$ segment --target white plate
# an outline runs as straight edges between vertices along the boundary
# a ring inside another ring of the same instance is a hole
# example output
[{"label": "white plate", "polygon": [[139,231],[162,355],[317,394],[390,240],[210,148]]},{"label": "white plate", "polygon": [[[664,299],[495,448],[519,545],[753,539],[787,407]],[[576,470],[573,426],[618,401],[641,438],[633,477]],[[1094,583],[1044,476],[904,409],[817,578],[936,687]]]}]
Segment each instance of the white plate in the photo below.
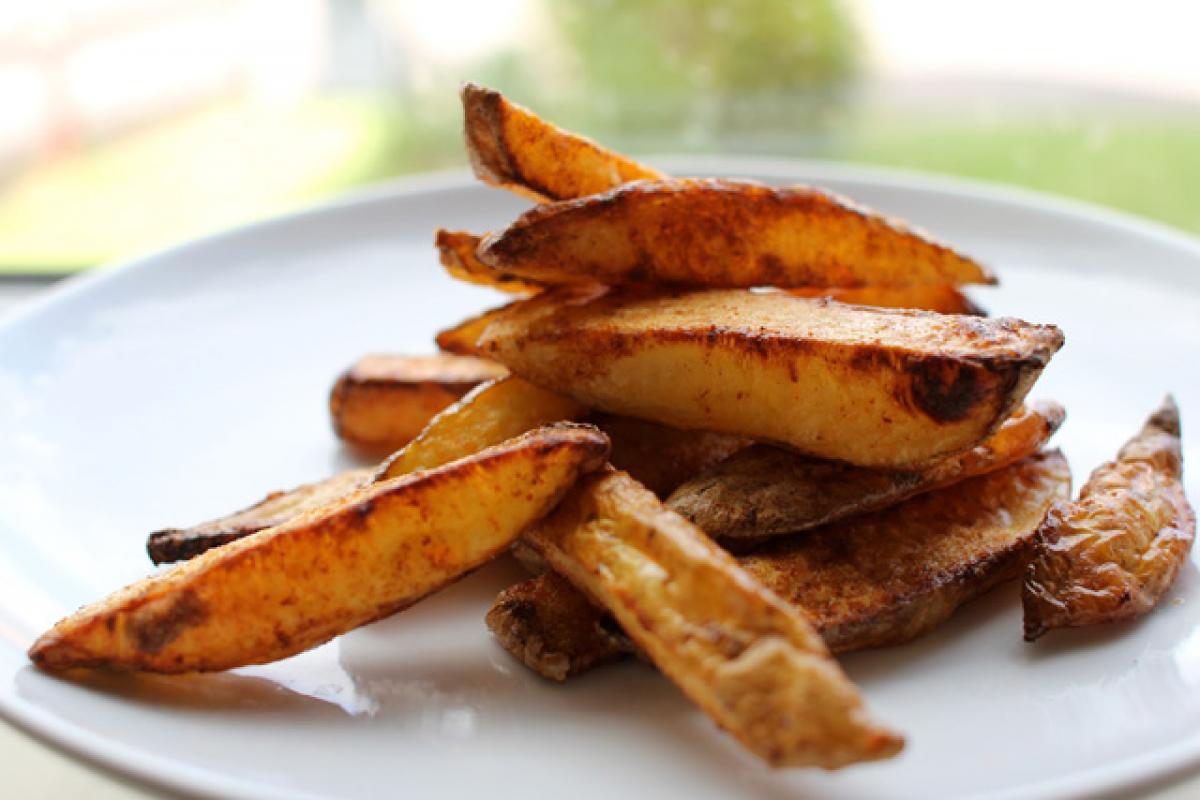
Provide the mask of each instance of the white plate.
[{"label": "white plate", "polygon": [[[200,793],[270,796],[598,797],[667,796],[863,797],[976,795],[1057,796],[1085,793],[1169,774],[1200,761],[1200,582],[1191,564],[1162,608],[1140,624],[1053,634],[1034,646],[1021,642],[1016,586],[1005,586],[960,612],[942,629],[909,646],[853,655],[844,661],[877,715],[906,733],[910,743],[901,758],[832,774],[809,771],[771,772],[746,755],[650,668],[629,662],[556,687],[531,676],[491,641],[481,618],[491,596],[520,573],[510,564],[496,564],[416,608],[286,662],[229,674],[178,679],[97,677],[73,684],[30,669],[23,652],[37,633],[77,606],[150,571],[142,546],[147,530],[207,518],[253,501],[267,491],[323,476],[351,462],[329,431],[325,395],[337,372],[364,351],[427,352],[433,332],[500,298],[444,278],[430,246],[435,225],[490,230],[520,211],[521,202],[455,174],[408,182],[342,203],[188,244],[68,285],[0,328],[0,705],[6,715],[66,748],[142,778]],[[990,311],[1063,326],[1068,341],[1033,394],[1062,400],[1070,413],[1059,439],[1076,470],[1077,483],[1136,429],[1167,389],[1176,392],[1185,418],[1187,459],[1199,464],[1200,247],[1189,238],[1106,212],[968,184],[810,164],[691,160],[667,165],[684,174],[737,174],[820,183],[925,226],[999,268],[1004,288],[973,293]]]}]

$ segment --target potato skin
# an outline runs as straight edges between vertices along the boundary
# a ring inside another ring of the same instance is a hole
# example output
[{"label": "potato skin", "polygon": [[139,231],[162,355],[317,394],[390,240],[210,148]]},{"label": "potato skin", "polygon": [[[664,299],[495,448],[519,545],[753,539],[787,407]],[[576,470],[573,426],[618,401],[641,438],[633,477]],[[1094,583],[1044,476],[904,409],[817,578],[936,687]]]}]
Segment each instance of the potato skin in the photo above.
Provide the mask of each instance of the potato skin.
[{"label": "potato skin", "polygon": [[341,375],[331,391],[330,412],[335,433],[344,441],[365,452],[379,454],[394,452],[417,436],[435,415],[459,400],[463,395],[483,382],[505,376],[508,371],[493,362],[467,356],[441,354],[429,356],[371,355],[362,358]]},{"label": "potato skin", "polygon": [[568,395],[598,410],[656,421],[685,429],[706,430],[775,443],[802,453],[864,466],[902,468],[920,465],[976,445],[1014,411],[1064,338],[1058,329],[1005,318],[993,319],[852,306],[773,293],[718,290],[675,292],[563,288],[512,304],[494,315],[477,342],[480,352],[537,384]]},{"label": "potato skin", "polygon": [[556,570],[610,612],[653,663],[723,728],[770,765],[840,767],[855,762],[890,757],[902,747],[902,739],[868,718],[859,695],[803,617],[749,577],[732,558],[687,521],[662,506],[654,496],[626,474],[613,471],[582,480],[551,515],[530,528],[522,537]]},{"label": "potato skin", "polygon": [[664,498],[686,480],[712,467],[751,444],[748,439],[703,431],[685,431],[669,426],[628,417],[599,414],[589,420],[608,435],[612,443],[610,463],[618,469],[627,472],[636,480],[660,498]]},{"label": "potato skin", "polygon": [[1033,555],[1026,569],[1023,591],[1025,640],[1033,641],[1051,629],[1098,624],[1132,619],[1149,613],[1171,587],[1191,549],[1195,536],[1196,516],[1183,491],[1180,415],[1173,399],[1168,397],[1139,433],[1122,448],[1116,460],[1100,466],[1092,474],[1075,502],[1058,504],[1048,514],[1037,535]]},{"label": "potato skin", "polygon": [[524,280],[516,276],[486,266],[477,259],[476,252],[482,237],[465,231],[451,231],[439,228],[435,234],[435,246],[439,253],[439,261],[449,274],[457,279],[465,282],[497,289],[512,294],[532,294],[545,288],[546,284]]},{"label": "potato skin", "polygon": [[713,179],[672,179],[629,183],[605,193],[534,207],[507,227],[484,238],[476,254],[483,263],[504,272],[547,283],[598,282],[607,285],[649,284],[686,285],[722,288],[907,286],[937,284],[995,283],[995,277],[980,264],[917,231],[819,189],[802,186],[775,188],[757,182]]},{"label": "potato skin", "polygon": [[232,543],[132,585],[62,621],[35,642],[28,655],[41,669],[58,670],[80,666],[168,673],[220,670],[281,659],[318,645],[332,637],[405,608],[503,552],[524,528],[551,509],[581,474],[603,465],[609,448],[606,437],[593,427],[567,424],[547,427],[440,468],[372,485],[338,503]]},{"label": "potato skin", "polygon": [[1003,423],[998,430],[974,448],[916,470],[880,470],[804,457],[782,449],[758,445],[743,450],[680,485],[667,500],[667,505],[715,538],[749,544],[770,537],[799,532],[845,518],[889,507],[910,497],[1006,466],[1037,451],[1061,425],[1066,411],[1056,403],[1042,401],[1029,404]]},{"label": "potato skin", "polygon": [[539,203],[594,194],[633,180],[663,177],[661,172],[600,146],[588,139],[560,128],[539,118],[527,109],[510,101],[498,92],[472,83],[465,83],[460,91],[464,114],[464,135],[468,157],[476,176],[484,182],[510,191]]}]

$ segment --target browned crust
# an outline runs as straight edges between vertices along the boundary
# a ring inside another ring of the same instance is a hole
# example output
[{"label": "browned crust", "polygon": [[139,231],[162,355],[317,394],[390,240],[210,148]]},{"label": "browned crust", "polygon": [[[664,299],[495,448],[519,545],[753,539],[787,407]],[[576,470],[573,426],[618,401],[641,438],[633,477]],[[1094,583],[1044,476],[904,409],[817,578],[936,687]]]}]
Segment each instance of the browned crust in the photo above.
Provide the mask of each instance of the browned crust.
[{"label": "browned crust", "polygon": [[514,294],[534,294],[546,287],[543,283],[526,280],[502,271],[491,268],[478,260],[475,253],[482,237],[466,231],[452,231],[439,228],[435,234],[435,246],[439,253],[439,261],[449,274],[459,280],[472,284],[485,286]]},{"label": "browned crust", "polygon": [[537,206],[523,214],[505,230],[488,235],[476,252],[483,264],[520,276],[553,283],[656,284],[698,285],[721,288],[906,286],[928,284],[996,283],[996,277],[984,266],[923,233],[826,191],[807,186],[771,187],[754,181],[714,179],[669,179],[628,183],[604,193]]},{"label": "browned crust", "polygon": [[1134,619],[1152,611],[1172,586],[1194,543],[1196,524],[1195,512],[1187,500],[1182,483],[1182,457],[1179,413],[1173,399],[1168,396],[1159,410],[1152,415],[1140,432],[1121,449],[1116,461],[1103,464],[1094,471],[1075,502],[1055,505],[1038,531],[1033,555],[1026,569],[1023,590],[1025,639],[1031,642],[1053,628],[1084,626]]},{"label": "browned crust", "polygon": [[920,470],[879,470],[810,458],[762,444],[745,449],[684,483],[668,499],[666,504],[714,537],[740,540],[738,544],[760,542],[765,538],[807,530],[845,518],[885,508],[907,499],[1008,465],[1037,451],[1062,424],[1066,412],[1060,404],[1039,400],[1018,411],[990,437],[972,449],[947,458]]},{"label": "browned crust", "polygon": [[461,90],[464,118],[464,135],[468,157],[476,176],[486,183],[512,191],[537,203],[587,195],[606,190],[630,180],[663,177],[661,172],[598,145],[589,139],[562,129],[539,118],[527,109],[508,100],[499,92],[471,83],[465,83]]},{"label": "browned crust", "polygon": [[816,288],[792,288],[788,292],[801,297],[815,298],[826,297],[837,302],[878,307],[918,309],[946,314],[959,314],[975,316],[987,316],[987,311],[953,285],[935,285],[899,287],[868,286],[853,288],[830,287]]},{"label": "browned crust", "polygon": [[[132,585],[62,620],[33,644],[28,657],[42,670],[90,667],[170,673],[218,670],[281,659],[315,646],[349,630],[401,610],[503,552],[526,525],[550,509],[581,474],[603,465],[608,453],[608,439],[592,426],[561,424],[546,427],[445,466],[369,486],[337,502],[225,546]],[[460,513],[473,516],[456,539],[445,529],[450,499]],[[505,483],[515,478],[520,485],[508,489]],[[478,510],[465,506],[468,495]]]},{"label": "browned crust", "polygon": [[748,439],[703,431],[687,431],[638,419],[598,413],[591,421],[608,435],[612,443],[610,461],[617,469],[625,471],[660,498],[664,498],[686,480],[712,467],[751,444]]},{"label": "browned crust", "polygon": [[487,327],[514,304],[510,303],[505,305],[487,310],[438,333],[435,338],[438,348],[447,353],[464,356],[481,356],[482,352],[477,345],[478,339]]}]

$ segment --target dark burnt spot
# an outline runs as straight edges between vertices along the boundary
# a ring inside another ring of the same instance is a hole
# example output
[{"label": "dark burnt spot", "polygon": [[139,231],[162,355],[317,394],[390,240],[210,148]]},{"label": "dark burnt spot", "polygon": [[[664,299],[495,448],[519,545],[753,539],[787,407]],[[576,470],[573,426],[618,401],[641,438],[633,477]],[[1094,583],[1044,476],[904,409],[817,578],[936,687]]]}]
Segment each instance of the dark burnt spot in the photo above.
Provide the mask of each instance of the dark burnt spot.
[{"label": "dark burnt spot", "polygon": [[130,620],[129,634],[133,639],[137,650],[146,653],[156,653],[188,629],[202,623],[207,616],[207,608],[192,590],[186,590],[165,607],[150,606],[139,609]]},{"label": "dark burnt spot", "polygon": [[911,380],[911,397],[914,406],[935,421],[941,423],[953,423],[966,418],[970,412],[985,396],[988,387],[980,380],[977,368],[970,364],[953,360],[931,359],[921,359],[910,363],[905,369]]},{"label": "dark burnt spot", "polygon": [[766,285],[786,285],[787,266],[775,253],[764,253],[759,256],[758,263],[762,283]]}]

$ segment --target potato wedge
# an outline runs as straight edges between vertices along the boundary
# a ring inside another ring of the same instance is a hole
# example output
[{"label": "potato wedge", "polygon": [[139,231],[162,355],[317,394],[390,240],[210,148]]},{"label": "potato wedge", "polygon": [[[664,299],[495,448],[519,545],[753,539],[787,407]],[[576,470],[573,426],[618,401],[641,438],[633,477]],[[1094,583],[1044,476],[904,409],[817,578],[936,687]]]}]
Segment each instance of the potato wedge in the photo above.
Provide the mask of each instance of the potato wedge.
[{"label": "potato wedge", "polygon": [[508,371],[496,363],[476,358],[442,354],[429,356],[373,355],[363,357],[339,378],[332,390],[329,403],[334,430],[341,439],[363,451],[380,454],[393,452],[411,441],[437,413],[461,399],[463,395],[483,382],[505,376]]},{"label": "potato wedge", "polygon": [[629,183],[606,193],[534,207],[504,230],[487,235],[476,252],[481,262],[499,271],[546,283],[667,284],[723,288],[905,286],[996,282],[985,267],[918,232],[821,190],[804,186],[774,188],[756,182],[709,179],[674,179]]},{"label": "potato wedge", "polygon": [[784,294],[721,290],[673,293],[563,288],[513,304],[496,314],[477,341],[481,352],[538,385],[567,394],[596,409],[689,429],[706,430],[777,443],[803,453],[869,467],[906,468],[968,449],[993,432],[1014,410],[1064,339],[1059,329],[1010,319],[989,319],[847,305]]},{"label": "potato wedge", "polygon": [[803,617],[753,581],[730,557],[689,522],[664,507],[651,493],[627,475],[616,471],[582,480],[551,515],[529,529],[523,537],[554,568],[610,612],[649,658],[720,726],[773,766],[814,765],[830,768],[892,756],[902,747],[902,738],[874,723],[864,711],[860,696]]},{"label": "potato wedge", "polygon": [[[780,597],[799,606],[834,653],[902,643],[928,632],[949,617],[957,607],[1020,573],[1024,551],[1053,501],[1070,495],[1070,471],[1058,451],[1032,455],[1016,463],[867,516],[852,519],[778,542],[775,546],[738,558],[743,568]],[[537,674],[558,681],[634,651],[632,644],[612,629],[601,608],[585,606],[583,594],[572,596],[559,577],[548,571],[503,590],[487,615],[487,623],[503,646]]]},{"label": "potato wedge", "polygon": [[809,529],[831,522],[888,507],[908,498],[1011,464],[1037,451],[1061,425],[1066,411],[1056,403],[1036,402],[1021,409],[988,438],[975,447],[918,470],[880,470],[809,458],[781,449],[759,445],[741,451],[678,487],[667,501],[667,505],[703,529],[709,536],[748,542]]},{"label": "potato wedge", "polygon": [[485,311],[467,319],[448,329],[439,332],[435,338],[438,348],[446,353],[463,356],[480,357],[482,353],[476,344],[484,330],[514,303],[510,303],[503,306]]},{"label": "potato wedge", "polygon": [[147,541],[147,552],[155,565],[191,559],[210,549],[250,535],[264,529],[280,525],[305,512],[328,505],[352,493],[369,482],[374,472],[372,468],[350,470],[318,482],[303,485],[291,490],[273,492],[257,504],[229,515],[185,529],[167,529],[151,533]]},{"label": "potato wedge", "polygon": [[476,176],[486,183],[505,189],[539,203],[603,192],[628,181],[664,177],[658,171],[598,145],[590,140],[544,121],[525,108],[511,102],[499,92],[467,82],[461,89],[467,153]]},{"label": "potato wedge", "polygon": [[440,262],[450,275],[465,282],[489,287],[513,294],[533,294],[545,288],[545,284],[525,280],[499,270],[491,269],[477,260],[476,251],[482,237],[464,231],[453,231],[438,229],[435,234],[435,246],[439,253]]},{"label": "potato wedge", "polygon": [[[802,297],[816,298],[825,297],[842,303],[880,307],[918,309],[947,314],[963,314],[977,316],[987,316],[986,312],[956,287],[942,284],[899,287],[867,286],[856,288],[839,288],[835,287],[790,289],[789,293]],[[480,268],[484,268],[482,264],[477,263]]]},{"label": "potato wedge", "polygon": [[486,615],[487,625],[502,646],[542,677],[562,682],[571,676],[623,657],[632,647],[618,637],[606,633],[602,626],[608,615],[558,573],[547,572],[517,584],[501,592]]},{"label": "potato wedge", "polygon": [[444,467],[366,487],[342,501],[225,546],[132,585],[64,619],[35,642],[28,655],[40,669],[87,667],[171,673],[220,670],[277,660],[306,650],[345,632],[405,608],[503,552],[522,531],[551,508],[580,475],[603,464],[609,448],[606,437],[593,427],[565,424],[542,428]]},{"label": "potato wedge", "polygon": [[612,444],[610,461],[616,468],[627,472],[636,480],[661,498],[666,497],[686,480],[712,467],[751,444],[748,439],[702,431],[688,431],[632,418],[601,414],[589,419],[610,437]]},{"label": "potato wedge", "polygon": [[384,481],[419,470],[440,466],[549,423],[577,419],[587,414],[589,409],[568,398],[544,389],[512,375],[479,385],[458,403],[438,414],[414,440],[386,460],[376,472],[375,481]]},{"label": "potato wedge", "polygon": [[1055,505],[1040,528],[1023,584],[1024,630],[1026,640],[1033,641],[1051,629],[1129,620],[1147,614],[1156,606],[1174,582],[1191,549],[1195,536],[1196,516],[1185,495],[1182,483],[1181,427],[1178,409],[1170,396],[1136,436],[1124,445],[1114,462],[1105,463],[1094,471],[1075,502]]}]

